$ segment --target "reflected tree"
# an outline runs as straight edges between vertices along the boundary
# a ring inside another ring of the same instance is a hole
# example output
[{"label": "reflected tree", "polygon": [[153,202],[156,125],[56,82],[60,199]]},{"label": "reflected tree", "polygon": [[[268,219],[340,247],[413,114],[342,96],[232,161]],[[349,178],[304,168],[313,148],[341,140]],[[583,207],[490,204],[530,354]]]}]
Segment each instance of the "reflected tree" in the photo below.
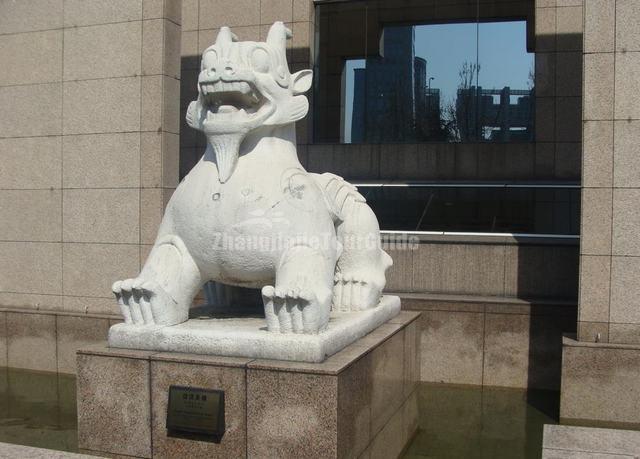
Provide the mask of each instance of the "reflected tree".
[{"label": "reflected tree", "polygon": [[475,128],[476,112],[476,104],[473,95],[474,81],[477,82],[481,64],[468,61],[464,61],[458,73],[459,77],[458,89],[455,99],[451,99],[443,106],[443,122],[444,128],[447,133],[447,140],[454,142],[469,140],[469,133],[473,132]]}]

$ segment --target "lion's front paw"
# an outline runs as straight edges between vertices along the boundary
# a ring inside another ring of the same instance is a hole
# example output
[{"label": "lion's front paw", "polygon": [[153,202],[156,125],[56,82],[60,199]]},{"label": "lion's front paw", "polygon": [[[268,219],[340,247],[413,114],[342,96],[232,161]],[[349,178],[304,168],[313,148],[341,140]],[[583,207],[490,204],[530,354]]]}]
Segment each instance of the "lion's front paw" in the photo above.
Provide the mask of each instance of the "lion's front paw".
[{"label": "lion's front paw", "polygon": [[290,333],[300,333],[315,334],[324,329],[328,321],[330,305],[322,297],[327,295],[317,295],[313,290],[308,288],[303,283],[289,288],[280,286],[276,287],[270,286],[263,287],[262,292],[268,329],[273,332]]},{"label": "lion's front paw", "polygon": [[152,280],[148,281],[139,277],[115,282],[112,288],[126,323],[138,325],[172,325],[184,322],[188,319],[188,310],[180,307],[158,283]]}]

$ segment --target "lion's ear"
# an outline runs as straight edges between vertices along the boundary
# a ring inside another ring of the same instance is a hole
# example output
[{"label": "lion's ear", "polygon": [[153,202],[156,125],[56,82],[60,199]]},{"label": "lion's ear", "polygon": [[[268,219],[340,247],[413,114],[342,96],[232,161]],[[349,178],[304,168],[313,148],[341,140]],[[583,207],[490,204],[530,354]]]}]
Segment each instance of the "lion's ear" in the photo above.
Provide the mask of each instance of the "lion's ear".
[{"label": "lion's ear", "polygon": [[186,121],[188,125],[192,128],[196,129],[201,130],[200,121],[202,107],[199,99],[195,101],[192,101],[189,105],[187,109],[186,116]]},{"label": "lion's ear", "polygon": [[292,88],[294,95],[304,94],[306,92],[311,88],[313,77],[313,71],[309,69],[305,69],[292,74]]}]

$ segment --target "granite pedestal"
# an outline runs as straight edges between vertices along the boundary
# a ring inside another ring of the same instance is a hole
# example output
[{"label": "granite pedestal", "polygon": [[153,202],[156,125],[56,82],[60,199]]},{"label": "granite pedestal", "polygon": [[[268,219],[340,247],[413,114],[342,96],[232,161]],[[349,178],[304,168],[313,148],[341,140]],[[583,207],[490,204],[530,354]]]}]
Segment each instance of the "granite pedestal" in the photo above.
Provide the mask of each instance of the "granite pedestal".
[{"label": "granite pedestal", "polygon": [[[402,312],[395,317],[321,363],[316,363],[119,349],[95,346],[78,351],[78,423],[79,447],[86,453],[140,457],[298,458],[302,457],[325,458],[396,458],[417,430],[417,412],[416,385],[418,378],[418,312]],[[165,424],[169,385],[188,386],[224,390],[226,430],[220,443],[215,443],[168,437]]]},{"label": "granite pedestal", "polygon": [[268,331],[264,318],[207,318],[192,319],[179,325],[169,326],[152,325],[144,326],[122,323],[112,326],[109,332],[108,345],[113,348],[130,348],[142,350],[179,352],[232,357],[245,357],[319,363],[373,330],[394,317],[401,311],[400,298],[396,296],[383,295],[377,307],[362,311],[347,313],[332,313],[326,330],[318,334],[274,333]]}]

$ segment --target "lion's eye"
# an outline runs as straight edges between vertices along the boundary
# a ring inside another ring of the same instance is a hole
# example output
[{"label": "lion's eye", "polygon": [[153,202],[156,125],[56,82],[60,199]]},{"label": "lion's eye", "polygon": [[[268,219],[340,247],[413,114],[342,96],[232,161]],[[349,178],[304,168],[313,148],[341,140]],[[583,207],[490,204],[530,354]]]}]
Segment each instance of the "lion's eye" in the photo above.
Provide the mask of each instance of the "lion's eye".
[{"label": "lion's eye", "polygon": [[218,59],[218,58],[217,54],[215,50],[209,50],[205,52],[205,53],[202,60],[202,65],[203,69],[210,69],[215,67],[217,63]]},{"label": "lion's eye", "polygon": [[261,48],[257,48],[252,51],[251,56],[251,64],[254,70],[263,73],[269,72],[270,64],[270,57],[267,51]]}]

